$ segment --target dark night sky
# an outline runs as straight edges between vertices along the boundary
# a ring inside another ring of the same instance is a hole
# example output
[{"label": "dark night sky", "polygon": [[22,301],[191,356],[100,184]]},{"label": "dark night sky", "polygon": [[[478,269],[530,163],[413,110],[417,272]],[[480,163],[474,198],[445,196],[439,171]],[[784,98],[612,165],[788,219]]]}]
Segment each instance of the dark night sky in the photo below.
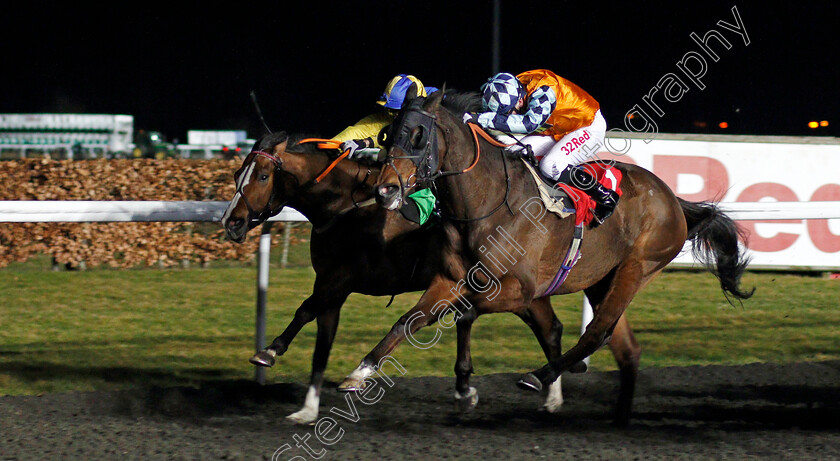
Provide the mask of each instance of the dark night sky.
[{"label": "dark night sky", "polygon": [[[0,112],[62,112],[127,113],[135,116],[135,128],[158,130],[184,141],[187,129],[246,129],[252,137],[260,134],[260,124],[248,96],[255,89],[271,128],[331,135],[377,108],[373,103],[390,77],[398,72],[413,73],[430,85],[476,90],[491,73],[492,1],[394,2],[304,2],[256,1],[216,6],[204,1],[175,7],[114,1],[103,6],[82,6],[76,2],[59,6],[7,6],[0,23],[3,77],[0,87]],[[661,132],[698,132],[692,121],[707,121],[707,133],[840,136],[838,37],[835,24],[840,18],[840,2],[788,2],[782,7],[768,2],[648,2],[527,2],[504,0],[503,7],[501,69],[515,73],[534,68],[549,68],[582,86],[599,100],[610,127],[623,127],[623,117],[667,72],[679,73],[675,64],[689,51],[700,51],[688,34],[717,29],[734,45],[729,51],[714,42],[721,61],[709,61],[702,91],[694,86],[676,103],[661,102],[665,115],[655,118]],[[716,25],[719,19],[735,24],[731,7],[736,5],[751,42],[747,47],[739,36]],[[830,120],[828,128],[807,129],[808,120]],[[719,121],[729,122],[728,130],[716,128]]]}]

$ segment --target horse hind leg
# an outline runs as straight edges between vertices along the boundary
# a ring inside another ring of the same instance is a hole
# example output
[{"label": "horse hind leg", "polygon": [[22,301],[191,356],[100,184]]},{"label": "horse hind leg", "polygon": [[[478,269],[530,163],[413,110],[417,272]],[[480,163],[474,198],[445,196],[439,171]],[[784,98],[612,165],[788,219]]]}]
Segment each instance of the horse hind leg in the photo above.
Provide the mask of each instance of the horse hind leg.
[{"label": "horse hind leg", "polygon": [[609,346],[619,367],[620,381],[620,387],[616,410],[614,423],[619,426],[626,426],[629,422],[633,398],[636,384],[641,353],[641,349],[633,334],[625,313],[619,319],[614,330]]},{"label": "horse hind leg", "polygon": [[625,310],[637,292],[649,282],[662,268],[659,264],[630,260],[622,264],[612,277],[608,277],[585,291],[592,303],[594,312],[594,317],[577,344],[559,359],[523,377],[521,381],[531,386],[548,382],[584,358],[589,356],[608,341],[620,368],[621,388],[616,411],[616,423],[620,425],[628,422],[637,375],[640,350],[624,314]]}]

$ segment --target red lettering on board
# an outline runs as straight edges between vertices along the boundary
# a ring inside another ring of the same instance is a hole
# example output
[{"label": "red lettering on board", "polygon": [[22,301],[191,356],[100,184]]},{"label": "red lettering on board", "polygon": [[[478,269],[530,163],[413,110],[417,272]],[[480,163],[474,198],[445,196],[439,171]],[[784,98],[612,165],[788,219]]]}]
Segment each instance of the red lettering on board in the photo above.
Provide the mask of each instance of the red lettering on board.
[{"label": "red lettering on board", "polygon": [[[807,226],[809,235],[814,246],[821,251],[831,253],[840,251],[840,236],[831,232],[829,225],[828,220],[824,219],[807,220]],[[840,201],[840,185],[836,184],[826,184],[817,189],[812,196],[810,201]]]},{"label": "red lettering on board", "polygon": [[653,173],[661,179],[674,191],[678,191],[678,175],[683,174],[691,174],[700,176],[703,180],[704,186],[699,192],[688,194],[678,194],[682,199],[690,201],[716,201],[722,199],[729,187],[728,173],[723,163],[713,158],[692,156],[675,156],[653,155]]},{"label": "red lettering on board", "polygon": [[[770,221],[739,221],[739,225],[748,233],[748,248],[755,251],[768,252],[782,251],[792,246],[799,237],[798,234],[780,232],[771,237],[763,237],[756,233],[755,224],[763,222],[774,223],[801,223],[801,220],[774,220]],[[758,183],[745,188],[737,198],[736,202],[756,202],[769,197],[784,202],[793,202],[798,201],[796,194],[789,187],[776,183]]]}]

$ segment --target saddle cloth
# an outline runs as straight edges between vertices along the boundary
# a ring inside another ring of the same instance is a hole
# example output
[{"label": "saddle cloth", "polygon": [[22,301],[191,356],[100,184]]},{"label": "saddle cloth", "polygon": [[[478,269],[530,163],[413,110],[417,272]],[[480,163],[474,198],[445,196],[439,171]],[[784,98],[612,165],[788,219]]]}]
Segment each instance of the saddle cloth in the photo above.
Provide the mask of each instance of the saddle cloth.
[{"label": "saddle cloth", "polygon": [[[574,203],[562,189],[555,188],[553,184],[546,181],[526,158],[520,158],[534,178],[537,187],[539,191],[540,197],[547,210],[557,214],[560,218],[565,218],[575,213]],[[566,206],[567,203],[572,206]]]},{"label": "saddle cloth", "polygon": [[[594,217],[592,212],[596,204],[587,193],[567,183],[556,183],[550,182],[536,170],[526,158],[521,159],[534,178],[542,200],[547,209],[564,218],[572,214],[576,214],[576,225],[589,225]],[[593,176],[601,184],[615,191],[620,197],[622,192],[619,186],[622,178],[621,172],[607,164],[599,162],[592,162],[584,165],[588,173]]]}]

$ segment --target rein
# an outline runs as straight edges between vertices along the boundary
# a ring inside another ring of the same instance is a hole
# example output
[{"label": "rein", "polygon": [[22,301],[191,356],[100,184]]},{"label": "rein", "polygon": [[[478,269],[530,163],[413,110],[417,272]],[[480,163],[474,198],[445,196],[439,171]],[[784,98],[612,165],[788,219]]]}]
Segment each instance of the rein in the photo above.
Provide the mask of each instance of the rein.
[{"label": "rein", "polygon": [[[311,138],[305,138],[297,143],[301,144],[309,142],[318,142],[318,148],[325,149],[340,149],[341,142],[329,139]],[[338,157],[320,174],[313,180],[314,184],[321,182],[335,167],[338,163],[349,155],[350,151],[348,149]]]},{"label": "rein", "polygon": [[[442,177],[463,174],[472,170],[479,162],[481,155],[481,151],[478,137],[479,135],[492,145],[498,147],[508,147],[511,145],[501,143],[493,138],[477,125],[470,123],[468,125],[472,133],[476,149],[476,154],[473,163],[469,166],[461,171],[439,172],[433,175],[430,180],[433,180]],[[442,129],[448,134],[449,130],[436,121],[436,125]]]},{"label": "rein", "polygon": [[349,212],[358,209],[359,209],[376,204],[376,198],[371,198],[358,203],[353,196],[354,192],[360,188],[362,184],[366,183],[372,173],[370,168],[368,168],[364,178],[359,184],[350,191],[350,198],[353,204],[353,205],[339,211],[323,225],[313,228],[313,232],[318,233],[323,233],[329,229],[342,217]]},{"label": "rein", "polygon": [[[479,126],[471,123],[467,123],[472,133],[476,151],[475,159],[471,165],[462,171],[448,172],[441,172],[436,177],[450,176],[463,174],[468,172],[476,166],[480,158],[481,154],[480,143],[478,137],[479,135],[492,145],[498,147],[508,147],[508,144],[504,144],[494,139]],[[459,218],[452,216],[440,216],[449,220],[463,223],[467,223],[479,221],[488,218],[497,212],[503,205],[507,206],[512,216],[514,214],[510,208],[508,200],[511,188],[511,182],[506,159],[504,152],[500,150],[504,169],[506,184],[506,189],[505,194],[502,200],[495,208],[485,215],[477,218]],[[437,124],[444,130],[446,134],[449,130]]]}]

